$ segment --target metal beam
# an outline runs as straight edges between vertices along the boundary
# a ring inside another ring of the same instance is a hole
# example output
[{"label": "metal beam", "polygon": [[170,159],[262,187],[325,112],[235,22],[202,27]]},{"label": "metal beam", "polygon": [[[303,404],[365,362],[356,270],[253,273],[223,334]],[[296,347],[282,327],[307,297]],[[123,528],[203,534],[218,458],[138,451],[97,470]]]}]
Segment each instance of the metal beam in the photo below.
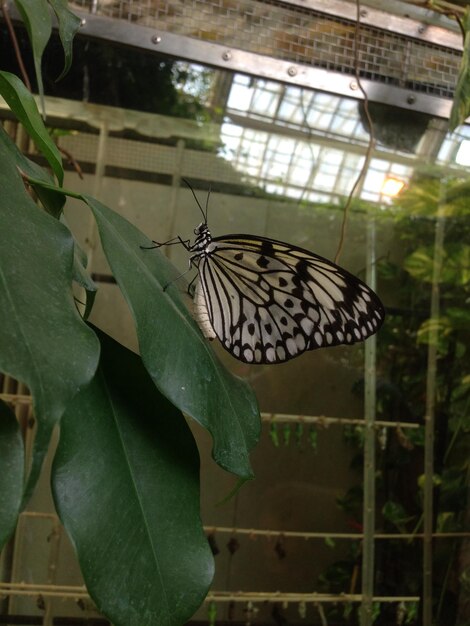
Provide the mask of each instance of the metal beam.
[{"label": "metal beam", "polygon": [[[298,86],[355,98],[364,99],[356,80],[348,75],[278,59],[217,44],[162,31],[121,20],[75,11],[83,19],[82,35],[163,54],[197,63]],[[449,117],[452,103],[449,99],[418,93],[411,90],[364,79],[361,82],[368,95],[369,100],[418,111],[438,117]]]}]

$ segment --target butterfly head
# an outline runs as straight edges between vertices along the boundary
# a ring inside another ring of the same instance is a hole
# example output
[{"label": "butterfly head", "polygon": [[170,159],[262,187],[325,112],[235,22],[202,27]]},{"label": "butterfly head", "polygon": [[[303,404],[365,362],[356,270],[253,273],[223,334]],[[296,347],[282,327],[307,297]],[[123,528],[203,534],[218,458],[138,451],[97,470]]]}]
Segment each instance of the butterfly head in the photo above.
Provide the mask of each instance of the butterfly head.
[{"label": "butterfly head", "polygon": [[207,224],[208,223],[202,222],[194,229],[194,233],[197,237],[201,236],[205,236],[203,235],[209,232],[209,230]]},{"label": "butterfly head", "polygon": [[196,239],[191,249],[194,251],[201,251],[205,249],[212,240],[211,234],[206,222],[201,222],[194,230],[194,234],[196,235]]}]

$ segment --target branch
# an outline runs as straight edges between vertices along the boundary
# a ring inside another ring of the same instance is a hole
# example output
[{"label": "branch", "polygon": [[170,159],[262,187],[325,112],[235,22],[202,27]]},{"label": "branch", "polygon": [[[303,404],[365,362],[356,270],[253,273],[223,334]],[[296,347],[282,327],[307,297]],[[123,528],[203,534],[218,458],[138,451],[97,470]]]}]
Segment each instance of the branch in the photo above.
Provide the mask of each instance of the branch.
[{"label": "branch", "polygon": [[1,5],[3,16],[8,29],[15,53],[16,58],[19,66],[23,81],[27,88],[31,92],[31,85],[23,60],[11,19],[7,0],[2,0]]},{"label": "branch", "polygon": [[56,144],[59,150],[67,159],[69,163],[73,166],[82,181],[84,179],[83,172],[79,164],[73,156],[69,151]]}]

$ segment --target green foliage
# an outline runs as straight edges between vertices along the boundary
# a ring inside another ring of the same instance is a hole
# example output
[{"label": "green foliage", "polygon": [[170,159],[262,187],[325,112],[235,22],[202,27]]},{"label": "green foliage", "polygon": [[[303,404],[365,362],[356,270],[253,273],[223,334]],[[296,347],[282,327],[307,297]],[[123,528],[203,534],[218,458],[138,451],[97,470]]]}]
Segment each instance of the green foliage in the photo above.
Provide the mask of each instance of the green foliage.
[{"label": "green foliage", "polygon": [[96,220],[103,248],[115,277],[135,319],[141,355],[148,372],[161,392],[182,411],[195,419],[211,433],[214,443],[213,456],[221,467],[244,478],[251,478],[252,474],[248,454],[259,438],[260,432],[257,403],[248,385],[223,368],[193,318],[183,300],[178,283],[169,284],[179,273],[160,252],[141,250],[141,246],[151,246],[152,242],[121,216],[89,196],[81,196],[91,209]]},{"label": "green foliage", "polygon": [[413,624],[418,618],[419,611],[419,607],[418,603],[414,602],[409,602],[405,604],[405,619],[404,624]]},{"label": "green foliage", "polygon": [[355,519],[360,520],[362,516],[363,492],[362,486],[353,486],[341,497],[337,497],[336,501],[339,507],[344,511]]},{"label": "green foliage", "polygon": [[346,424],[343,428],[343,436],[344,440],[347,444],[352,446],[356,446],[361,449],[364,447],[365,430],[363,426]]},{"label": "green foliage", "polygon": [[[221,365],[190,314],[178,286],[170,282],[179,274],[160,252],[140,249],[151,242],[125,219],[90,196],[73,194],[62,189],[63,173],[61,157],[37,109],[34,99],[16,75],[0,70],[0,92],[53,171],[54,176],[26,158],[0,128],[0,371],[25,383],[31,391],[37,427],[26,484],[23,480],[24,448],[13,413],[0,403],[0,547],[6,542],[14,528],[19,513],[35,485],[55,426],[60,426],[60,439],[53,465],[53,491],[57,511],[75,547],[86,585],[98,608],[117,626],[179,626],[187,621],[203,601],[213,576],[213,561],[199,517],[199,456],[182,412],[198,421],[213,436],[213,457],[221,467],[241,477],[239,484],[252,476],[249,453],[259,438],[260,422],[256,400],[250,388]],[[134,316],[142,356],[136,356],[87,323],[97,289],[90,276],[86,258],[63,219],[63,206],[69,194],[80,200],[84,217],[94,216],[107,260]],[[41,85],[41,56],[48,39],[49,4],[56,12],[68,70],[78,20],[68,11],[65,0],[48,0],[50,4],[18,0],[33,41],[35,63]],[[84,288],[87,298],[81,315],[71,292],[74,283]],[[40,203],[34,202],[29,192],[32,187]],[[48,15],[37,15],[42,6]]]},{"label": "green foliage", "polygon": [[[448,177],[436,166],[419,167],[414,171],[413,176],[405,192],[401,193],[396,199],[388,214],[393,216],[399,224],[402,220],[409,224],[410,220],[416,220],[416,218],[435,218],[438,214],[443,217],[463,217],[468,215],[470,211],[468,200],[468,195],[470,191],[470,180],[463,178]],[[413,237],[413,233],[405,228],[400,234]],[[420,224],[414,221],[419,230],[425,228],[425,220]]]},{"label": "green foliage", "polygon": [[381,604],[378,602],[374,602],[372,605],[372,623],[375,623],[376,621],[379,617],[381,613]]},{"label": "green foliage", "polygon": [[32,49],[37,83],[42,105],[42,111],[44,117],[45,115],[44,91],[41,67],[43,54],[52,32],[52,21],[49,6],[47,0],[15,0],[15,3],[21,15],[27,30]]},{"label": "green foliage", "polygon": [[349,560],[344,560],[342,561],[338,561],[328,568],[326,572],[318,577],[318,582],[321,589],[325,589],[332,593],[342,593],[347,586],[351,578],[352,570],[352,566]]},{"label": "green foliage", "polygon": [[63,77],[69,70],[72,62],[72,50],[73,40],[80,26],[80,19],[67,8],[67,0],[14,0],[18,10],[21,15],[27,31],[32,50],[35,74],[42,107],[42,113],[45,118],[44,89],[42,67],[43,56],[52,33],[52,23],[51,8],[54,13],[58,22],[59,34],[64,54],[64,67],[57,80]]},{"label": "green foliage", "polygon": [[17,151],[0,128],[0,185],[3,191],[0,197],[0,265],[2,269],[0,286],[0,370],[26,383],[31,391],[38,424],[28,485],[24,497],[29,494],[35,483],[48,446],[53,427],[60,419],[68,403],[78,390],[89,383],[94,374],[99,359],[99,344],[93,332],[86,325],[78,313],[71,295],[74,242],[70,231],[59,221],[37,207],[26,190],[16,164]]},{"label": "green foliage", "polygon": [[[470,249],[467,243],[470,233],[468,218],[468,197],[469,181],[448,177],[436,170],[419,172],[402,197],[397,199],[395,210],[395,232],[401,247],[401,258],[389,259],[381,278],[394,290],[397,313],[390,315],[386,323],[387,343],[379,342],[379,368],[388,374],[388,381],[378,386],[379,417],[383,419],[423,421],[425,412],[427,358],[430,341],[437,342],[437,368],[435,406],[435,490],[435,530],[441,532],[461,531],[464,526],[466,499],[465,487],[467,470],[463,460],[469,457],[470,440],[464,428],[464,417],[468,408],[468,396],[464,372],[470,346],[468,299],[470,295],[469,267]],[[382,511],[384,528],[392,527],[402,533],[418,530],[422,524],[423,444],[423,427],[418,431],[406,430],[406,441],[401,437],[391,441],[384,452],[381,464],[384,474],[382,486],[384,502]],[[447,571],[455,567],[451,551],[436,549],[434,555],[435,598],[446,597],[446,602],[436,602],[436,623],[451,623],[450,609],[455,588],[449,587]],[[429,316],[434,265],[436,220],[445,218],[445,241],[441,252],[442,266],[438,281],[441,314],[435,319]],[[414,551],[403,552],[392,544],[383,547],[378,556],[388,562],[400,558],[409,578],[403,581],[403,593],[413,593],[413,576],[420,577],[421,564]],[[409,614],[404,623],[414,623],[415,616]],[[410,490],[408,486],[413,479],[419,490]]]},{"label": "green foliage", "polygon": [[454,99],[449,122],[450,130],[453,131],[459,125],[464,123],[466,119],[470,114],[470,7],[467,6],[461,23],[464,33],[464,47]]},{"label": "green foliage", "polygon": [[[455,242],[457,243],[447,245],[443,251],[442,268],[439,279],[439,283],[445,283],[454,286],[467,286],[470,282],[470,245],[462,242]],[[413,253],[408,256],[403,264],[404,269],[414,278],[428,283],[432,282],[434,259],[434,251],[432,246],[417,248]]]},{"label": "green foliage", "polygon": [[384,505],[382,509],[382,514],[385,520],[389,521],[392,524],[401,532],[403,533],[407,532],[407,524],[415,519],[415,516],[409,516],[406,512],[402,504],[395,502],[391,501],[387,501]]},{"label": "green foliage", "polygon": [[39,150],[44,155],[52,169],[60,186],[63,181],[63,172],[61,155],[57,147],[53,142],[43,123],[38,111],[35,101],[32,95],[26,88],[18,77],[8,72],[4,72],[0,71],[0,92],[3,97],[20,122],[21,122]]},{"label": "green foliage", "polygon": [[23,491],[24,469],[24,457],[23,442],[19,426],[14,413],[0,400],[0,512],[0,546],[4,545],[16,526],[16,521],[20,510]]},{"label": "green foliage", "polygon": [[80,28],[81,20],[67,8],[67,0],[48,0],[57,18],[59,29],[59,35],[64,52],[64,66],[62,71],[56,80],[58,81],[65,76],[70,69],[72,64],[73,42],[75,36]]},{"label": "green foliage", "polygon": [[66,529],[76,548],[88,591],[100,609],[116,624],[143,626],[182,624],[193,614],[205,597],[213,575],[213,558],[204,534],[199,516],[198,453],[190,431],[183,416],[156,388],[139,358],[102,333],[98,333],[101,343],[101,362],[94,379],[68,406],[62,420],[59,446],[54,461],[52,480],[56,507]]},{"label": "green foliage", "polygon": [[270,426],[269,434],[272,442],[275,447],[278,448],[280,444],[279,439],[278,425],[274,422],[272,422]]},{"label": "green foliage", "polygon": [[[468,367],[470,343],[470,317],[468,306],[470,299],[470,223],[468,219],[469,181],[448,176],[433,168],[418,173],[384,219],[393,220],[396,256],[381,260],[378,269],[382,290],[390,294],[392,303],[378,341],[377,419],[403,423],[410,421],[424,424],[426,405],[426,376],[429,342],[437,340],[437,367],[435,417],[435,530],[439,532],[457,532],[465,529],[470,443],[470,377]],[[417,429],[389,429],[385,449],[378,448],[377,465],[376,502],[381,504],[377,522],[377,531],[396,533],[412,533],[422,531],[422,500],[424,425]],[[422,567],[421,543],[417,541],[390,541],[376,542],[376,593],[382,595],[413,595],[421,593]],[[447,541],[436,545],[434,552],[435,624],[453,623],[452,607],[456,605],[459,589],[453,582],[458,576],[457,560]],[[445,238],[442,253],[442,271],[439,277],[440,314],[437,319],[430,318],[430,298],[434,266],[436,221],[445,218]],[[333,565],[322,578],[325,590],[348,590],[358,557],[350,553],[348,560]],[[356,485],[337,498],[350,527],[360,529],[363,506],[362,486]],[[363,431],[353,426],[343,428],[345,441],[355,449],[362,468]],[[417,624],[418,605],[406,603],[402,611],[402,623]],[[383,604],[375,624],[395,623],[396,617],[389,606]]]}]

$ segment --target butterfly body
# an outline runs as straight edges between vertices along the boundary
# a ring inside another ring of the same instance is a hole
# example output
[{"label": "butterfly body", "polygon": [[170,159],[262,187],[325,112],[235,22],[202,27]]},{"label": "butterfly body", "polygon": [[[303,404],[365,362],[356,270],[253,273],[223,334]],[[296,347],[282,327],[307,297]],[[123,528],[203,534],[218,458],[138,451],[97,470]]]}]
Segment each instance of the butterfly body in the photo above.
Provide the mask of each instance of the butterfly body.
[{"label": "butterfly body", "polygon": [[196,241],[188,247],[191,263],[198,268],[199,280],[195,291],[194,306],[195,316],[205,336],[211,338],[218,337],[225,349],[238,359],[248,363],[278,363],[286,361],[308,350],[361,341],[378,331],[384,319],[384,308],[376,294],[358,278],[324,258],[301,248],[276,240],[248,235],[229,235],[213,238],[205,221],[195,229]]}]

